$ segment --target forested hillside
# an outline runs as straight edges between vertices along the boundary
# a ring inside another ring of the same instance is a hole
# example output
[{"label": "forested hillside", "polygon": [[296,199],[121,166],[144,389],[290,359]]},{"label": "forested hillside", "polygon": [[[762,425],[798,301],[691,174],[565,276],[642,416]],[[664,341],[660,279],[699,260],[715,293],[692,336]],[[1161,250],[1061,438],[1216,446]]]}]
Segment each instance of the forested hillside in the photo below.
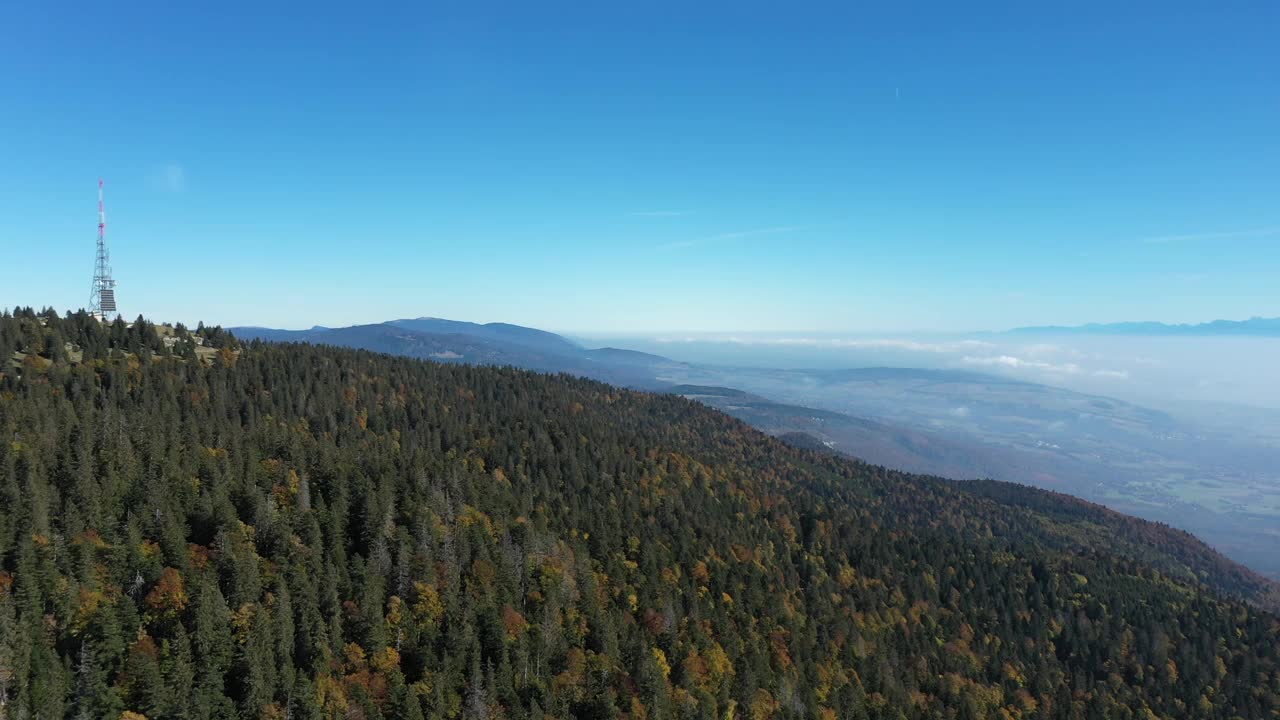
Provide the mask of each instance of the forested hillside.
[{"label": "forested hillside", "polygon": [[184,329],[168,341],[146,322],[103,326],[86,317],[21,312],[0,324],[0,718],[782,718],[1280,718],[1280,621],[1266,609],[1275,588],[1186,536],[1055,495],[997,483],[972,486],[894,472],[786,445],[682,397],[625,391],[591,381],[502,368],[438,364],[338,348],[239,342],[216,328],[198,328],[202,353]]}]

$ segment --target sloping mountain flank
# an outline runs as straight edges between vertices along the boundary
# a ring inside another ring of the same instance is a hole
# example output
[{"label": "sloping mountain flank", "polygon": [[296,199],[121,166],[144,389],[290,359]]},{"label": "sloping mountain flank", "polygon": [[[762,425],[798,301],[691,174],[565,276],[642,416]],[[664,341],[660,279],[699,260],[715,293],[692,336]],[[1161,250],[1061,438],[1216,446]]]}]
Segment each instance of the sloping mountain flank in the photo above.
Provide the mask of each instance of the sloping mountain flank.
[{"label": "sloping mountain flank", "polygon": [[506,368],[435,363],[343,348],[241,341],[206,328],[207,356],[167,345],[148,323],[104,326],[88,317],[23,314],[0,319],[0,441],[0,654],[6,712],[16,717],[170,717],[947,718],[1274,717],[1280,710],[1280,621],[1265,609],[1272,587],[1206,550],[1181,552],[1196,540],[1048,493],[1000,484],[976,486],[897,472],[787,445],[679,395],[628,391],[585,379]]}]

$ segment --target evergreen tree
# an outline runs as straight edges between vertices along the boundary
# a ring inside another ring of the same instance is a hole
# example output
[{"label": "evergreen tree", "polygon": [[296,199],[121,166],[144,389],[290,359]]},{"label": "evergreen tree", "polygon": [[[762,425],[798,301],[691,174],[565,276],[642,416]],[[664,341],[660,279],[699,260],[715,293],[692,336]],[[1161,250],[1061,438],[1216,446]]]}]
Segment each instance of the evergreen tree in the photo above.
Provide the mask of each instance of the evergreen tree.
[{"label": "evergreen tree", "polygon": [[345,349],[239,342],[222,328],[197,327],[211,354],[173,330],[175,353],[146,318],[104,325],[85,315],[18,309],[0,316],[0,423],[0,696],[0,717],[299,718],[357,717],[900,718],[1274,717],[1280,710],[1280,597],[1274,585],[1232,564],[1182,532],[1124,517],[1064,496],[998,482],[955,483],[900,473],[788,447],[683,398],[630,392],[571,377],[418,362]]}]

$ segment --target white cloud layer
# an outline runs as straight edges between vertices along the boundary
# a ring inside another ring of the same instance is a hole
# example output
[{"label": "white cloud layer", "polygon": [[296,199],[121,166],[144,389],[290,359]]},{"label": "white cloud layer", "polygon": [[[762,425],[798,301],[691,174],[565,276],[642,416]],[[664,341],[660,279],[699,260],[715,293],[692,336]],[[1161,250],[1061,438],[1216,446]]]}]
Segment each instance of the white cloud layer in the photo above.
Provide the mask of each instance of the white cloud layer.
[{"label": "white cloud layer", "polygon": [[[803,348],[836,353],[847,349],[851,368],[881,361],[902,366],[973,368],[1044,382],[1063,382],[1070,378],[1081,380],[1127,381],[1131,379],[1131,370],[1116,367],[1116,358],[1108,358],[1093,351],[1084,351],[1066,344],[1005,342],[976,339],[877,337],[833,337],[752,335],[732,336],[671,336],[655,338],[657,342],[667,344],[723,344],[755,347]],[[921,357],[915,361],[901,356],[918,352]],[[899,354],[892,356],[879,356],[878,352]]]},{"label": "white cloud layer", "polygon": [[1043,361],[1031,360],[1010,355],[1000,355],[996,356],[965,356],[962,361],[967,364],[982,366],[993,366],[1014,369],[1029,369],[1061,374],[1076,374],[1081,372],[1081,367],[1075,363],[1063,363],[1057,364]]},{"label": "white cloud layer", "polygon": [[718,342],[746,345],[811,347],[818,348],[883,349],[935,353],[952,353],[977,349],[995,347],[992,343],[976,340],[966,340],[951,342],[930,342],[893,338],[833,338],[787,337],[778,338],[766,337],[730,337],[711,337],[657,338],[657,342],[668,343]]}]

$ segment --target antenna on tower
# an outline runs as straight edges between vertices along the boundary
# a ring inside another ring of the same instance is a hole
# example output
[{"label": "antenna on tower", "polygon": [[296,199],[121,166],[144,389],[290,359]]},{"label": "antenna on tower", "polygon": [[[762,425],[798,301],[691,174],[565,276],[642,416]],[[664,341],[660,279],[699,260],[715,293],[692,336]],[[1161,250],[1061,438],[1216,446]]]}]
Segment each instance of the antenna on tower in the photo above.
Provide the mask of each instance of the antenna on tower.
[{"label": "antenna on tower", "polygon": [[112,278],[105,236],[105,215],[103,193],[104,182],[100,177],[98,204],[99,216],[96,259],[88,311],[96,318],[106,321],[119,316],[114,293],[115,282]]}]

